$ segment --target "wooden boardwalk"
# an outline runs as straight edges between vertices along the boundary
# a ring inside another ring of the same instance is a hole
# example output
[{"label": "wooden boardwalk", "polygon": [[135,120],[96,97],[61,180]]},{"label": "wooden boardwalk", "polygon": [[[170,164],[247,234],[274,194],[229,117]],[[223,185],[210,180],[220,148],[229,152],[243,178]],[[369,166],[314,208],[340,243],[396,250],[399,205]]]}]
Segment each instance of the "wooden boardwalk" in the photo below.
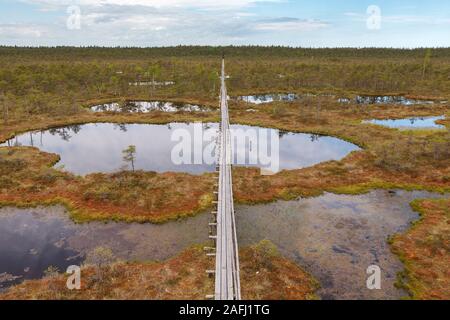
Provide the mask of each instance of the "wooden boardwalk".
[{"label": "wooden boardwalk", "polygon": [[210,225],[212,228],[210,232],[210,236],[215,242],[215,252],[211,255],[215,256],[215,269],[213,272],[215,275],[215,292],[213,298],[217,300],[241,300],[239,262],[235,220],[233,195],[232,180],[232,168],[231,139],[228,109],[227,92],[225,80],[225,63],[223,59],[222,64],[220,101],[221,113],[220,133],[218,143],[219,152],[218,169],[219,175],[218,179],[217,206],[217,210],[214,214],[214,220]]}]

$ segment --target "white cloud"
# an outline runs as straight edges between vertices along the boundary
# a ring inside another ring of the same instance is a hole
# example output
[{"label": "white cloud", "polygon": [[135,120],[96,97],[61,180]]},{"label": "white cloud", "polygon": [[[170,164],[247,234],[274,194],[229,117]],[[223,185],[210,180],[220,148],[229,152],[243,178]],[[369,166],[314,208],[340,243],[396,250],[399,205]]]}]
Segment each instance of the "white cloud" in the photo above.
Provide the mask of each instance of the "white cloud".
[{"label": "white cloud", "polygon": [[[260,43],[260,39],[267,37],[271,33],[286,32],[313,31],[328,26],[325,22],[313,20],[303,20],[296,18],[264,18],[247,8],[260,2],[280,2],[284,0],[128,0],[22,0],[28,3],[38,4],[40,10],[51,10],[59,13],[57,20],[48,21],[41,24],[48,31],[39,40],[35,39],[37,35],[29,34],[29,44],[57,45],[96,45],[113,46],[117,45],[142,46],[156,46],[186,44],[201,45],[219,45]],[[69,16],[65,8],[74,5],[80,5],[81,13],[81,30],[67,30],[66,21]],[[28,44],[23,35],[17,43],[22,44]],[[14,43],[12,37],[7,43]]]},{"label": "white cloud", "polygon": [[169,15],[153,14],[139,14],[133,13],[129,14],[125,14],[101,12],[93,12],[82,15],[82,28],[88,28],[94,31],[100,31],[105,28],[112,30],[116,30],[124,32],[141,30],[156,31],[164,30],[177,24],[177,19]]},{"label": "white cloud", "polygon": [[129,6],[139,6],[159,8],[188,8],[211,9],[241,8],[249,6],[258,2],[280,2],[280,0],[24,0],[24,1],[43,5],[47,7],[56,7],[73,5],[86,6],[106,6],[110,5]]},{"label": "white cloud", "polygon": [[[382,21],[387,22],[405,24],[411,23],[421,25],[419,24],[436,25],[441,25],[450,24],[450,19],[438,18],[430,16],[410,15],[384,15],[382,12]],[[352,12],[345,12],[344,15],[351,18],[355,21],[366,21],[368,15]]]},{"label": "white cloud", "polygon": [[0,24],[0,36],[7,38],[39,38],[43,36],[46,32],[44,28],[40,26],[24,24]]},{"label": "white cloud", "polygon": [[383,20],[386,21],[396,23],[406,23],[427,24],[439,25],[444,24],[450,24],[450,19],[445,19],[426,16],[403,15],[393,15],[391,16],[387,16],[383,17]]},{"label": "white cloud", "polygon": [[268,21],[255,24],[255,30],[268,31],[310,31],[319,29],[327,27],[328,23],[316,20],[303,20],[297,19],[288,18],[284,19],[276,19],[272,21]]}]

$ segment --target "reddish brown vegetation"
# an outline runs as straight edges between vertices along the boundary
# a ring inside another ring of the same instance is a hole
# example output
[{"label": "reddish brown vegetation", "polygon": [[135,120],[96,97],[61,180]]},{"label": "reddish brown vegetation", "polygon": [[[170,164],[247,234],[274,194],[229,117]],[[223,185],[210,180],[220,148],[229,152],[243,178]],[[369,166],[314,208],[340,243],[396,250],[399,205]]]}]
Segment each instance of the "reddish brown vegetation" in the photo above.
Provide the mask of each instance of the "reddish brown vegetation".
[{"label": "reddish brown vegetation", "polygon": [[450,199],[432,200],[417,201],[413,203],[413,207],[422,214],[422,220],[416,224],[413,228],[404,234],[395,236],[392,240],[392,247],[395,253],[399,255],[405,264],[405,272],[400,276],[401,285],[405,287],[411,294],[413,299],[423,299],[450,300],[450,272],[449,268],[450,262]]},{"label": "reddish brown vegetation", "polygon": [[[67,299],[159,299],[163,300],[170,299],[203,299],[213,292],[213,278],[208,278],[204,271],[210,266],[211,261],[199,246],[185,251],[178,256],[162,263],[118,263],[108,267],[104,267],[102,281],[98,280],[96,267],[91,266],[82,269],[82,287],[80,291],[75,290],[71,291],[66,288],[66,276],[62,275],[50,276],[40,280],[27,281],[10,289],[0,296],[0,300],[25,299],[38,299],[42,300]],[[310,275],[301,270],[296,264],[281,257],[276,253],[267,253],[267,243],[253,247],[246,248],[241,251],[241,265],[242,293],[244,299],[296,299],[300,300],[313,298],[317,285]]]}]

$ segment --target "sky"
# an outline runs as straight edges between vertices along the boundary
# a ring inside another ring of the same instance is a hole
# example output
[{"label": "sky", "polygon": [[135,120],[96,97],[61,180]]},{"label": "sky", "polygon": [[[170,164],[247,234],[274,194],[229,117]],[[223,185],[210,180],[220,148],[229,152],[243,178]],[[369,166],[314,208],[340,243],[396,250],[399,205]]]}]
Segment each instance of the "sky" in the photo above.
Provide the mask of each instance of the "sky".
[{"label": "sky", "polygon": [[299,47],[398,47],[403,48],[426,47],[450,47],[450,1],[441,0],[274,0],[0,0],[0,45],[39,46],[69,45],[74,46],[136,46],[141,47],[183,45],[277,45]]}]

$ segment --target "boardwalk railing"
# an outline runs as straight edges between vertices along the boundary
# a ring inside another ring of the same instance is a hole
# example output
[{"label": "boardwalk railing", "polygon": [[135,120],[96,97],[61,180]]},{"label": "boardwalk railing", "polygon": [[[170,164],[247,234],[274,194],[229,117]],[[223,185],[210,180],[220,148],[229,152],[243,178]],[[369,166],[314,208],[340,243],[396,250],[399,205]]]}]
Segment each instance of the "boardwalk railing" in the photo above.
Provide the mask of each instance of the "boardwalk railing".
[{"label": "boardwalk railing", "polygon": [[214,298],[217,300],[241,300],[239,262],[235,220],[233,195],[232,180],[232,170],[231,166],[232,160],[231,141],[230,126],[229,122],[227,94],[225,79],[225,64],[223,59],[222,63],[221,86],[220,102],[221,112],[220,135],[219,134],[218,147],[219,152],[218,167],[219,174],[218,181],[218,189],[217,210],[214,214],[214,220],[210,225],[212,228],[210,236],[215,242],[215,253],[211,254],[216,257],[215,270],[210,272],[215,274],[215,289]]}]

